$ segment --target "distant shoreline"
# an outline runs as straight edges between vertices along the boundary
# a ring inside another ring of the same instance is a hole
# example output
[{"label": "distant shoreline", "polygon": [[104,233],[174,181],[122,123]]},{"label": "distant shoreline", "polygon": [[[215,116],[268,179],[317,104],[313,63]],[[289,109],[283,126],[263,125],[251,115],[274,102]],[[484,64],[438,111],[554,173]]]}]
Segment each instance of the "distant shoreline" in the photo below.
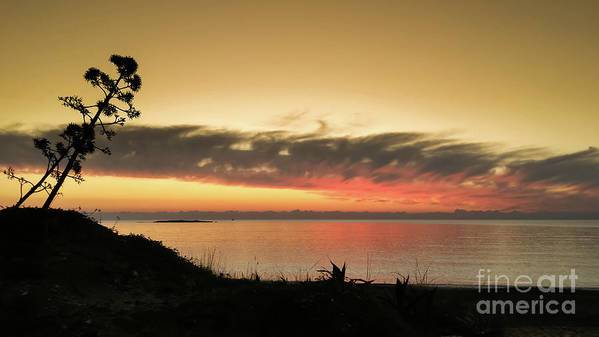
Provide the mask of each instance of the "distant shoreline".
[{"label": "distant shoreline", "polygon": [[113,219],[132,220],[163,220],[178,219],[189,220],[198,219],[229,220],[233,219],[238,220],[599,220],[599,212],[586,213],[566,212],[523,212],[513,211],[509,212],[493,210],[483,211],[456,210],[452,212],[427,212],[419,213],[397,212],[361,212],[327,211],[292,210],[294,211],[191,211],[169,212],[141,212],[119,211],[103,212],[99,215],[104,219],[109,220]]}]

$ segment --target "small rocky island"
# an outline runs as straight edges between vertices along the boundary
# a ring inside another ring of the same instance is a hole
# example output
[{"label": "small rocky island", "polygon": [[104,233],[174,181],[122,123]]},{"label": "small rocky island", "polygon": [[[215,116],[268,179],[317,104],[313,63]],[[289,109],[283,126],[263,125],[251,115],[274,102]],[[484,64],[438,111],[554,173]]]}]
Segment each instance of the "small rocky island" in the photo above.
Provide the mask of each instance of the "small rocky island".
[{"label": "small rocky island", "polygon": [[156,220],[152,222],[155,223],[213,223],[216,221],[212,220],[202,220],[194,219],[190,220],[180,219],[171,219],[169,220]]}]

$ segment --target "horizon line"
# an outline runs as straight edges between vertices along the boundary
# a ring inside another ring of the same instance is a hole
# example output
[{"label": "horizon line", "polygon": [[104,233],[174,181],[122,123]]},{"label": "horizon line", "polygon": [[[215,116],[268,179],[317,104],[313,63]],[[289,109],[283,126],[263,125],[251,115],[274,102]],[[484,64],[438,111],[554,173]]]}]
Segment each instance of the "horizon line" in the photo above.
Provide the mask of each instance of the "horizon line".
[{"label": "horizon line", "polygon": [[96,213],[109,218],[128,220],[162,219],[175,216],[185,219],[195,218],[216,219],[301,219],[337,219],[356,220],[361,219],[366,220],[370,219],[375,220],[411,219],[452,220],[481,219],[532,220],[536,219],[541,220],[599,220],[599,212],[544,211],[531,212],[527,211],[471,210],[457,209],[453,211],[438,211],[418,212],[396,211],[323,211],[294,209],[296,210],[266,210],[262,211],[250,210],[202,211],[203,210],[155,211],[103,211],[99,210],[90,214]]}]

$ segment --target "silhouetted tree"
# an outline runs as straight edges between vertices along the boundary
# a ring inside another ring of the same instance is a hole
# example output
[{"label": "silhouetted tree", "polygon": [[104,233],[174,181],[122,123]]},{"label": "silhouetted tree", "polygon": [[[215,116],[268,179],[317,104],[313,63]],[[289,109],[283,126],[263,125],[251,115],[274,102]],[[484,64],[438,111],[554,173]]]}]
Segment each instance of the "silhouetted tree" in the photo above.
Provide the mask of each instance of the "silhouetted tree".
[{"label": "silhouetted tree", "polygon": [[[36,184],[23,177],[16,176],[13,169],[9,167],[4,173],[12,180],[20,182],[20,197],[15,207],[21,206],[31,195],[44,191],[49,194],[42,208],[49,208],[67,177],[73,179],[79,183],[83,181],[81,174],[81,163],[85,160],[87,155],[99,150],[106,154],[111,154],[108,147],[101,148],[96,145],[96,127],[100,134],[109,140],[116,134],[111,126],[123,126],[127,119],[137,118],[142,114],[133,105],[134,93],[141,89],[141,78],[137,73],[138,64],[133,58],[116,55],[111,55],[110,60],[116,67],[118,77],[114,78],[94,67],[90,68],[85,72],[84,77],[92,86],[99,89],[104,96],[94,105],[85,105],[81,97],[75,96],[58,97],[63,104],[79,113],[82,119],[81,124],[70,123],[61,134],[62,141],[53,144],[46,138],[34,138],[34,146],[40,150],[47,160],[46,171]],[[56,184],[52,185],[46,181],[51,176],[56,179]],[[24,187],[30,185],[29,190],[24,194]],[[60,166],[66,161],[64,168]]]},{"label": "silhouetted tree", "polygon": [[[81,125],[68,125],[67,130],[72,137],[72,149],[65,167],[59,174],[56,183],[45,202],[42,208],[49,208],[66,178],[71,177],[80,182],[81,162],[85,160],[87,155],[98,149],[105,153],[110,154],[109,148],[98,148],[95,144],[95,127],[100,128],[100,134],[111,140],[115,133],[111,126],[116,125],[123,126],[128,118],[132,119],[137,118],[142,114],[133,106],[134,93],[141,89],[141,77],[137,74],[138,64],[133,58],[116,55],[112,55],[109,61],[116,66],[118,77],[113,79],[106,73],[94,67],[90,68],[85,72],[84,77],[92,86],[100,89],[104,97],[93,105],[84,105],[83,100],[77,96],[59,97],[64,105],[78,112],[81,116],[83,121]],[[110,120],[106,122],[103,117]],[[70,175],[72,170],[75,175]],[[92,113],[91,109],[96,109]]]}]

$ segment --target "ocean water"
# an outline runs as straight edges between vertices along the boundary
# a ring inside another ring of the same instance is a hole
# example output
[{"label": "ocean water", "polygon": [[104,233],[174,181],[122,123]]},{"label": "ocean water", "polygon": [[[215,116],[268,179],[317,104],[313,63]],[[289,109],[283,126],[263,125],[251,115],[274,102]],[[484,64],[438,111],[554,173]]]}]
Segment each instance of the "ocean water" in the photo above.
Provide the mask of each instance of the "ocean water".
[{"label": "ocean water", "polygon": [[142,234],[178,250],[184,255],[205,262],[212,254],[214,268],[238,277],[256,272],[264,279],[277,279],[282,276],[290,280],[299,280],[320,275],[316,270],[330,266],[329,260],[339,264],[347,263],[349,277],[373,279],[377,282],[394,282],[397,275],[427,276],[429,282],[440,284],[475,285],[479,282],[477,274],[493,277],[503,275],[512,282],[520,275],[530,276],[534,283],[542,275],[568,275],[573,268],[577,276],[576,287],[599,287],[599,220],[521,220],[400,220],[396,221],[350,220],[252,220],[220,221],[213,223],[158,223],[131,220],[107,221],[102,222],[106,227],[113,227],[121,234]]}]

